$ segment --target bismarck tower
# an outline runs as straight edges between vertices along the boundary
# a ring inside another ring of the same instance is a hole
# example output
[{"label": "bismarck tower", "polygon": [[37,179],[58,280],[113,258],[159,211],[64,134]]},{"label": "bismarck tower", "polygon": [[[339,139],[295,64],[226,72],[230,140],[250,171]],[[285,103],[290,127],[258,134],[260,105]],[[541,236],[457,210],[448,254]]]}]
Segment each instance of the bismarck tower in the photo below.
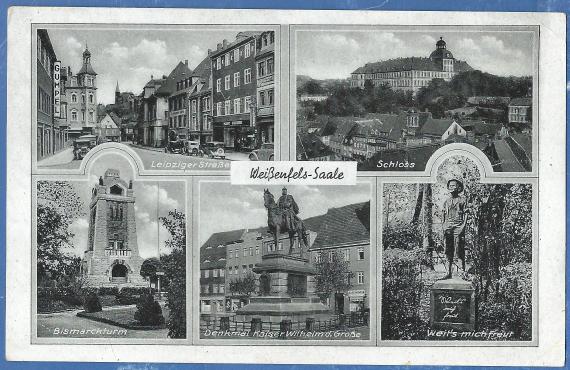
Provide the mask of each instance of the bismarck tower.
[{"label": "bismarck tower", "polygon": [[108,169],[92,190],[92,196],[89,208],[89,222],[88,245],[82,261],[82,273],[87,276],[87,281],[90,286],[147,286],[140,273],[142,259],[139,254],[137,240],[135,214],[134,207],[135,199],[131,181],[128,183],[121,179],[119,171],[114,169]]}]

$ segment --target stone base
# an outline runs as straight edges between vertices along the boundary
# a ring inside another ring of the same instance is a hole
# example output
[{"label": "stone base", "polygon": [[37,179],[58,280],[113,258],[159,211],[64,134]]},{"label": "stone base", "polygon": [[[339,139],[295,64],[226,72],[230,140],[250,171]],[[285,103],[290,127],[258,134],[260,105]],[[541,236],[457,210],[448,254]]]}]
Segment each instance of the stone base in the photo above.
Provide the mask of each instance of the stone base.
[{"label": "stone base", "polygon": [[455,278],[450,279],[436,281],[431,288],[430,297],[430,324],[431,328],[441,330],[452,329],[462,331],[473,331],[476,327],[476,320],[475,311],[476,307],[475,296],[475,292],[471,282]]},{"label": "stone base", "polygon": [[109,277],[105,275],[86,275],[86,285],[93,287],[117,287],[120,289],[124,287],[149,287],[149,282],[144,280],[141,276],[134,276],[130,277],[125,281],[110,281]]},{"label": "stone base", "polygon": [[236,311],[236,320],[241,321],[250,322],[252,318],[259,318],[264,322],[273,322],[277,323],[283,320],[287,320],[304,322],[308,318],[313,318],[317,320],[329,319],[331,315],[331,310],[320,302],[319,298],[315,296],[303,298],[266,296],[262,297],[252,297],[249,304],[241,308]]}]

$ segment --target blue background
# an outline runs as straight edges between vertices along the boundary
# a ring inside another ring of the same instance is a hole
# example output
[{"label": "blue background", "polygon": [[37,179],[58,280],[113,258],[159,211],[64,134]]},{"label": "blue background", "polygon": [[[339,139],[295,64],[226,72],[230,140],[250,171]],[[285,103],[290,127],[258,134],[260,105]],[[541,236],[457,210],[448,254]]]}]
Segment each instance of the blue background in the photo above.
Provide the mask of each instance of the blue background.
[{"label": "blue background", "polygon": [[[143,7],[216,8],[243,8],[258,9],[262,8],[285,9],[338,9],[361,10],[390,10],[469,11],[473,12],[484,11],[563,12],[567,14],[570,12],[570,0],[504,0],[500,1],[484,0],[400,0],[364,1],[298,0],[266,1],[258,0],[221,1],[209,0],[192,1],[174,0],[86,0],[10,1],[0,0],[0,86],[6,87],[7,51],[7,11],[10,6],[36,6]],[[264,369],[268,368],[276,370],[293,368],[302,370],[317,369],[372,369],[378,366],[341,366],[277,365],[273,366],[263,365],[206,365],[158,364],[72,363],[5,362],[5,265],[6,195],[5,191],[6,185],[6,88],[1,88],[0,93],[0,164],[1,168],[0,179],[0,201],[2,205],[0,209],[0,256],[0,270],[2,283],[0,293],[0,369],[103,369],[112,369],[123,368],[131,370],[202,369]],[[417,367],[425,370],[437,367]],[[566,303],[569,298],[567,283]],[[568,267],[570,259],[567,255],[566,261]],[[568,341],[568,325],[565,332]],[[570,317],[566,312],[566,323]],[[567,77],[568,75],[568,56],[567,58]],[[409,368],[403,366],[391,368]],[[567,231],[569,224],[567,216]],[[568,347],[565,354],[568,356]],[[567,130],[567,143],[569,136]],[[215,355],[215,349],[211,352]],[[465,369],[469,367],[457,367]]]}]

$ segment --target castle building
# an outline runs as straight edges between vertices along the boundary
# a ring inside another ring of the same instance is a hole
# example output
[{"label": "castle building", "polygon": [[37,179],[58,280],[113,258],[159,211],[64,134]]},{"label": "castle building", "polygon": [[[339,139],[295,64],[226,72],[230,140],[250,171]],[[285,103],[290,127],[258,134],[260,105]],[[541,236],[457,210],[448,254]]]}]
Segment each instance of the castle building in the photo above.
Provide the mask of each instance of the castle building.
[{"label": "castle building", "polygon": [[445,41],[441,37],[436,44],[436,49],[431,53],[429,57],[410,57],[391,59],[372,63],[368,63],[364,66],[357,68],[351,75],[350,81],[351,87],[355,87],[364,88],[366,81],[370,81],[374,86],[387,85],[395,90],[412,91],[414,94],[418,92],[420,88],[428,85],[434,79],[438,78],[446,81],[450,80],[459,73],[472,70],[472,67],[466,62],[455,59],[451,51],[447,49]]},{"label": "castle building", "polygon": [[87,278],[87,283],[91,286],[147,286],[139,271],[143,262],[138,250],[134,204],[135,199],[132,182],[128,183],[121,179],[119,171],[114,169],[108,169],[92,190],[92,196],[89,208],[89,224],[87,249],[84,253],[81,265],[82,272]]},{"label": "castle building", "polygon": [[86,46],[82,56],[82,66],[77,74],[73,75],[69,66],[67,72],[67,85],[65,85],[67,105],[67,114],[69,125],[69,137],[72,139],[85,134],[91,134],[94,126],[97,122],[97,95],[96,78],[97,74],[94,70],[91,64],[91,54]]}]

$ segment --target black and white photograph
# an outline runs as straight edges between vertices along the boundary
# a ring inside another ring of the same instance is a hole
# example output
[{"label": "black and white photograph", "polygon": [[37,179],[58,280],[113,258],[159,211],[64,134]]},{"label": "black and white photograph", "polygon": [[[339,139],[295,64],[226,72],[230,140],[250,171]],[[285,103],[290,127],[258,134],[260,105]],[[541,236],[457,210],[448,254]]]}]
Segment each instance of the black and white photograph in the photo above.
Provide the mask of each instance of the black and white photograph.
[{"label": "black and white photograph", "polygon": [[66,339],[70,338],[159,339],[186,339],[186,183],[182,181],[134,181],[134,173],[129,162],[119,155],[107,153],[94,164],[88,181],[54,180],[37,179],[37,204],[35,214],[36,236],[36,310],[37,338]]},{"label": "black and white photograph", "polygon": [[273,160],[275,135],[275,31],[271,29],[248,29],[244,26],[128,27],[106,28],[86,25],[72,27],[51,25],[36,30],[35,84],[37,88],[35,157],[38,169],[55,170],[80,168],[81,160],[98,145],[109,142],[121,143],[134,151],[147,170],[201,169],[206,170],[228,170],[230,160]]},{"label": "black and white photograph", "polygon": [[533,226],[533,183],[482,183],[480,173],[474,161],[464,156],[450,156],[439,166],[436,183],[382,183],[382,259],[381,340],[484,341],[488,342],[509,341],[529,342],[533,340]]},{"label": "black and white photograph", "polygon": [[[243,339],[257,340],[262,344],[272,340],[354,341],[370,339],[370,316],[372,283],[377,277],[371,273],[375,255],[370,243],[371,189],[369,182],[351,186],[239,186],[224,182],[202,181],[200,185],[200,217],[199,226],[200,250],[199,339],[225,340],[229,344]],[[345,196],[339,197],[341,191]]]},{"label": "black and white photograph", "polygon": [[357,161],[360,171],[423,171],[433,153],[448,143],[465,143],[475,146],[487,157],[495,172],[533,172],[533,153],[533,85],[536,81],[538,36],[537,27],[484,27],[475,29],[467,27],[401,27],[393,29],[335,27],[315,28],[294,30],[295,40],[296,160],[334,160]]}]

